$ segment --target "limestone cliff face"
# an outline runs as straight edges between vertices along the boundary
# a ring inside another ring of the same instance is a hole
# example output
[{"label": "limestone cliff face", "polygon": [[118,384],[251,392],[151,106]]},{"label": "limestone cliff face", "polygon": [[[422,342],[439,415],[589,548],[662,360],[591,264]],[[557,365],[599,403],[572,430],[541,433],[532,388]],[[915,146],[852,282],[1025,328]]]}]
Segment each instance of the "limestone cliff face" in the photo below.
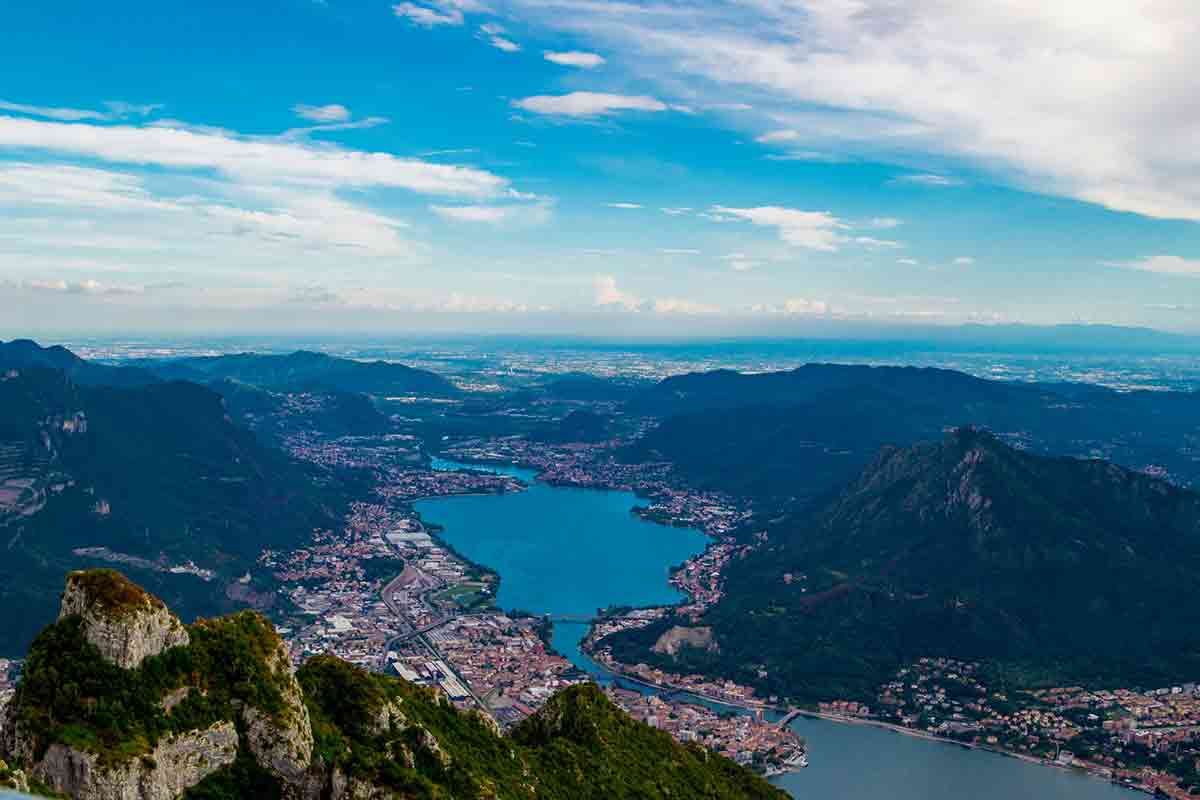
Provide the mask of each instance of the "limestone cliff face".
[{"label": "limestone cliff face", "polygon": [[145,659],[170,648],[189,644],[188,633],[180,621],[160,601],[116,572],[105,570],[70,573],[62,599],[59,619],[74,615],[82,617],[84,637],[98,649],[105,660],[124,669],[136,668]]},{"label": "limestone cliff face", "polygon": [[31,776],[45,785],[76,800],[172,800],[213,772],[234,762],[237,753],[238,737],[235,725],[224,721],[202,731],[190,731],[161,741],[149,755],[112,765],[102,764],[98,756],[58,744],[51,745],[42,760],[33,767]]},{"label": "limestone cliff face", "polygon": [[259,709],[248,707],[243,709],[242,716],[247,728],[247,746],[259,764],[289,784],[298,784],[303,782],[312,760],[313,738],[309,715],[300,686],[294,675],[286,648],[281,641],[271,659],[271,666],[277,678],[282,680],[283,711],[277,714],[269,714]]}]

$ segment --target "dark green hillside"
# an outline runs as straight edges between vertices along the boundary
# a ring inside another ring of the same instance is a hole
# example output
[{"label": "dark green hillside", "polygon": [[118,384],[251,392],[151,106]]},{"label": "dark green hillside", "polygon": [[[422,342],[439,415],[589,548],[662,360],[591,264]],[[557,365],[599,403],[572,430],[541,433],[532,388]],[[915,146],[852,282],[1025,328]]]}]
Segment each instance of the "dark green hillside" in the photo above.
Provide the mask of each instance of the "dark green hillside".
[{"label": "dark green hillside", "polygon": [[952,403],[960,406],[1018,402],[1024,398],[1039,395],[1039,389],[1034,385],[984,380],[952,370],[933,368],[823,364],[808,364],[790,371],[757,373],[741,373],[731,370],[691,373],[669,377],[629,401],[630,410],[664,417],[681,413],[755,406],[793,407],[842,390],[874,388],[909,398],[914,402],[929,401],[944,405]]},{"label": "dark green hillside", "polygon": [[[0,631],[0,653],[15,655],[26,647],[36,631],[51,619],[64,572],[78,567],[106,563],[99,557],[73,554],[75,549],[103,547],[189,617],[230,609],[224,592],[227,581],[246,572],[263,548],[291,544],[338,516],[344,500],[341,478],[315,471],[260,443],[251,432],[230,422],[219,394],[193,383],[165,382],[138,387],[76,386],[57,371],[22,368],[15,377],[0,380],[0,485],[8,479],[30,488],[4,495],[12,502],[0,508],[0,531],[6,554],[0,565],[0,602],[10,613]],[[190,560],[219,574],[212,582],[161,570]]]},{"label": "dark green hillside", "polygon": [[[459,712],[431,691],[398,679],[371,674],[327,655],[311,659],[298,672],[313,722],[318,751],[327,763],[338,764],[347,774],[366,778],[412,798],[466,798],[473,797],[618,800],[750,798],[783,798],[783,794],[759,777],[720,756],[676,743],[669,735],[635,721],[611,703],[594,684],[569,688],[556,695],[535,715],[518,725],[507,738],[499,736],[476,715]],[[381,735],[369,725],[385,703],[396,701],[406,720],[430,732],[447,758],[446,763],[423,752],[416,729],[394,727]],[[396,750],[417,753],[415,766],[406,769]]]},{"label": "dark green hillside", "polygon": [[253,431],[265,442],[276,443],[289,434],[304,432],[330,437],[371,435],[384,432],[390,428],[389,420],[376,407],[370,398],[362,394],[332,391],[304,393],[292,395],[274,392],[230,380],[220,380],[207,384],[224,398],[227,412],[234,422]]},{"label": "dark green hillside", "polygon": [[[1161,685],[1200,674],[1200,607],[1193,601],[1200,589],[1200,495],[1105,462],[1040,457],[1014,450],[988,434],[962,429],[938,443],[884,451],[851,486],[814,514],[784,515],[768,527],[769,545],[729,567],[726,596],[704,619],[717,632],[720,653],[684,651],[683,661],[767,686],[772,691],[809,699],[866,695],[900,664],[926,655],[981,659],[1020,676],[1023,681],[1100,682],[1110,685]],[[654,629],[615,639],[618,652],[637,661],[661,631]]]},{"label": "dark green hillside", "polygon": [[1185,486],[1200,482],[1200,394],[1163,392],[1118,392],[1101,387],[1069,384],[1029,384],[984,380],[950,370],[813,364],[790,371],[749,375],[728,371],[689,374],[669,378],[629,402],[629,409],[662,417],[662,423],[625,451],[625,458],[636,461],[670,461],[692,483],[776,502],[814,497],[840,486],[868,464],[880,447],[939,438],[945,430],[965,425],[986,428],[1041,453],[1103,458],[1138,470],[1153,464],[1165,470],[1172,480]]},{"label": "dark green hillside", "polygon": [[561,419],[547,425],[530,436],[533,440],[551,443],[587,442],[603,441],[611,436],[609,420],[604,416],[585,409],[578,409],[570,412]]}]

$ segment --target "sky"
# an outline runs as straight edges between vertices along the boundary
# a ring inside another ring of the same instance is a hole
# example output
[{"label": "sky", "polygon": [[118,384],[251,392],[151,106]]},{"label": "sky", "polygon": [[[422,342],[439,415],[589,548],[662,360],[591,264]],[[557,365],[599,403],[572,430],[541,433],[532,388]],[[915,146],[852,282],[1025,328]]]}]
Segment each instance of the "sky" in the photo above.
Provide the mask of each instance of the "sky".
[{"label": "sky", "polygon": [[1200,333],[1200,53],[1200,17],[1189,0],[765,0],[258,0],[254,2],[143,0],[106,3],[9,3],[0,38],[0,334],[58,331],[498,331],[675,334],[784,334],[829,324],[1106,323]]}]

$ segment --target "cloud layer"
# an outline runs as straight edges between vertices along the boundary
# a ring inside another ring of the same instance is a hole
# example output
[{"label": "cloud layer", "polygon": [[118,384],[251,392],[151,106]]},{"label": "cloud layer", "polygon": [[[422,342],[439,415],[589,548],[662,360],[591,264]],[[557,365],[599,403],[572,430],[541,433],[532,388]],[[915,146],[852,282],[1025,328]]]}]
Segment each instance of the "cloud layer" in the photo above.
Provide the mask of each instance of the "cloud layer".
[{"label": "cloud layer", "polygon": [[[1018,185],[1153,217],[1200,220],[1200,104],[1195,102],[1194,76],[1200,72],[1200,17],[1192,0],[1013,2],[920,0],[696,0],[599,3],[588,0],[502,0],[495,7],[546,28],[566,31],[604,49],[626,67],[676,89],[683,86],[707,104],[743,100],[757,109],[748,122],[767,145],[816,152],[834,151],[909,161],[950,159],[1000,175]],[[909,181],[948,187],[958,180],[937,172],[915,173]],[[604,113],[591,104],[545,103],[551,108],[573,107],[575,114]]]}]

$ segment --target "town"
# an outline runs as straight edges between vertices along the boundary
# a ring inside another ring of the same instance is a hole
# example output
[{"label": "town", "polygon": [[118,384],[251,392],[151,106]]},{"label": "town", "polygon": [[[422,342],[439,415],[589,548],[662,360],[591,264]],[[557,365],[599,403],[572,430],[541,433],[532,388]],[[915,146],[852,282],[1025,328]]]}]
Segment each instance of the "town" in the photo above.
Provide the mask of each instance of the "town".
[{"label": "town", "polygon": [[1200,751],[1200,685],[1190,683],[1142,691],[1125,688],[1090,690],[1078,686],[1025,690],[989,685],[988,670],[981,664],[946,658],[923,658],[897,672],[894,679],[881,687],[874,707],[858,701],[844,700],[819,704],[819,714],[833,719],[867,721],[1067,768],[1078,769],[1132,788],[1175,798],[1193,797],[1198,783],[1195,768]]},{"label": "town", "polygon": [[[289,440],[292,455],[327,465],[373,468],[379,479],[370,502],[354,502],[341,530],[316,530],[306,546],[289,552],[265,551],[258,564],[276,579],[281,597],[280,627],[296,663],[319,653],[331,653],[366,668],[390,672],[415,683],[440,688],[457,707],[482,711],[506,728],[532,713],[561,688],[593,678],[549,647],[550,620],[499,610],[493,602],[500,576],[448,549],[412,508],[414,500],[455,495],[518,492],[525,488],[521,480],[482,469],[416,469],[401,452],[406,442],[393,438],[385,449],[363,439],[319,440],[306,436]],[[516,463],[542,471],[539,479],[572,486],[634,489],[650,499],[638,513],[659,523],[700,527],[714,539],[705,552],[684,564],[670,579],[686,595],[685,612],[697,614],[720,597],[720,569],[737,548],[727,534],[747,513],[717,495],[690,492],[671,486],[662,466],[640,469],[614,463],[601,448],[556,447],[511,440],[470,443],[450,450],[448,456],[490,463]],[[639,676],[597,652],[596,665],[633,679],[622,689],[616,679],[607,690],[611,699],[633,716],[668,732],[683,742],[695,742],[766,773],[806,765],[805,744],[792,730],[767,719],[750,692],[734,685],[697,683],[691,696],[681,696],[675,687]],[[624,617],[596,622],[587,639],[595,640],[623,623]],[[665,687],[666,696],[646,695],[647,683]],[[629,613],[649,620],[666,609]],[[698,699],[722,700],[727,706],[702,705]]]}]

